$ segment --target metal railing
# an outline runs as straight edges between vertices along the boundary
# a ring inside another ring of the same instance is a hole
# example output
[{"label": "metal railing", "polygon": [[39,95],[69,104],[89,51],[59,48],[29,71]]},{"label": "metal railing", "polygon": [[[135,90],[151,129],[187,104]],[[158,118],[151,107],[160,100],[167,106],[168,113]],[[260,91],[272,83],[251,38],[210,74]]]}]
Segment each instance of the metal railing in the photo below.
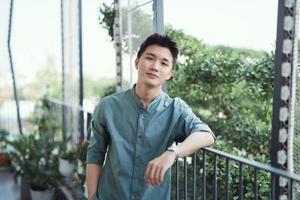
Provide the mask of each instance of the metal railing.
[{"label": "metal railing", "polygon": [[[87,111],[82,108],[82,106],[75,106],[66,104],[63,102],[59,100],[51,98],[48,98],[48,100],[58,112],[60,112],[62,118],[62,122],[61,126],[63,138],[65,138],[71,135],[68,135],[68,132],[70,132],[66,126],[66,123],[73,123],[77,124],[77,122],[68,122],[68,118],[76,118],[75,115],[80,116],[77,120],[83,120],[82,124],[80,123],[79,122],[80,126],[77,126],[79,134],[78,137],[79,140],[88,140],[90,139],[91,131],[89,125],[92,118],[92,113]],[[85,128],[81,129],[83,128],[79,127],[83,125]]]},{"label": "metal railing", "polygon": [[[203,200],[208,199],[226,199],[224,200],[239,199],[241,200],[246,199],[272,199],[272,192],[275,186],[274,181],[276,177],[279,177],[280,184],[284,185],[288,185],[289,190],[284,192],[286,196],[280,198],[289,200],[298,199],[300,194],[296,189],[300,184],[300,177],[299,175],[248,159],[247,159],[208,147],[206,147],[196,154],[195,153],[190,157],[192,161],[189,165],[188,158],[181,160],[177,160],[175,165],[173,167],[172,180],[172,199],[194,199],[192,200],[201,199]],[[196,165],[199,161],[200,165]]]}]

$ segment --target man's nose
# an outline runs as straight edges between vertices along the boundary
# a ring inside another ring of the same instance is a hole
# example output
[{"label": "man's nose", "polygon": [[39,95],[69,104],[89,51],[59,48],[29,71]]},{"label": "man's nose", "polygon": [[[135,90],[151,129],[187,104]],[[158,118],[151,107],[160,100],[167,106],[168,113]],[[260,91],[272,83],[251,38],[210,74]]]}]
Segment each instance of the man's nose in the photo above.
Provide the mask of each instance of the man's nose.
[{"label": "man's nose", "polygon": [[159,61],[155,61],[153,64],[153,66],[152,64],[150,69],[155,71],[159,71],[159,65],[160,65]]}]

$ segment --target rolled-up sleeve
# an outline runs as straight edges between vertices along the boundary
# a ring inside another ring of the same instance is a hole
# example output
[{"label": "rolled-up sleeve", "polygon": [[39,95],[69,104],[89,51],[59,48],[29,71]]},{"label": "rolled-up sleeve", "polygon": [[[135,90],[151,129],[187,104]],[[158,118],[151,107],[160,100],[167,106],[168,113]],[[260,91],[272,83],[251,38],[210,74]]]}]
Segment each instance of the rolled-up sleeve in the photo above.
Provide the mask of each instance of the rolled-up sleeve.
[{"label": "rolled-up sleeve", "polygon": [[93,115],[91,123],[92,136],[88,147],[86,163],[89,164],[95,164],[103,166],[104,160],[105,160],[105,156],[109,142],[110,138],[109,134],[106,130],[105,123],[105,116],[103,102],[100,102],[95,109]]},{"label": "rolled-up sleeve", "polygon": [[179,99],[178,106],[180,111],[180,115],[179,120],[177,125],[175,141],[177,142],[181,142],[187,138],[191,133],[198,132],[209,132],[214,138],[215,140],[215,136],[214,134],[208,125],[205,123],[198,117],[192,112],[192,110],[183,100]]}]

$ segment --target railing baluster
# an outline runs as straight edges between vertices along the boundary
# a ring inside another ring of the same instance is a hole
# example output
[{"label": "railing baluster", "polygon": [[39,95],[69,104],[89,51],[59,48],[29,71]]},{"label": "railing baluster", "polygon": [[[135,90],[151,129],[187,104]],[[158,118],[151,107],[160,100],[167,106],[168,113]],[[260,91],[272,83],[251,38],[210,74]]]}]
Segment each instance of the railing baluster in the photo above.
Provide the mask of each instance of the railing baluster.
[{"label": "railing baluster", "polygon": [[272,192],[271,197],[274,198],[275,198],[276,194],[275,196],[276,192],[275,190],[276,188],[276,183],[275,185],[276,181],[276,175],[271,173],[271,179],[272,187],[271,194]]},{"label": "railing baluster", "polygon": [[258,191],[257,176],[257,168],[254,168],[254,200],[258,200]]},{"label": "railing baluster", "polygon": [[202,177],[202,196],[203,198],[201,199],[206,200],[206,161],[205,154],[205,150],[201,151],[203,152],[202,167],[203,172]]},{"label": "railing baluster", "polygon": [[179,173],[178,175],[179,169],[179,162],[180,161],[176,160],[176,200],[179,200]]},{"label": "railing baluster", "polygon": [[184,199],[187,200],[187,160],[185,156],[184,161]]},{"label": "railing baluster", "polygon": [[92,118],[92,114],[91,113],[87,113],[87,140],[90,140],[91,132],[91,123],[90,125]]},{"label": "railing baluster", "polygon": [[229,200],[229,160],[230,159],[226,158],[226,176],[225,191],[225,199],[228,200]]},{"label": "railing baluster", "polygon": [[64,105],[62,105],[62,136],[64,143],[66,140],[67,129],[66,126],[66,109]]},{"label": "railing baluster", "polygon": [[196,153],[194,153],[193,156],[193,200],[196,200],[196,179],[197,173],[196,175],[197,169],[196,160],[197,156],[196,158]]},{"label": "railing baluster", "polygon": [[215,153],[214,158],[214,172],[213,170],[214,176],[214,186],[213,199],[216,200],[217,200],[217,156]]},{"label": "railing baluster", "polygon": [[243,200],[243,195],[244,197],[243,192],[243,164],[241,163],[239,163],[239,199],[242,200]]},{"label": "railing baluster", "polygon": [[293,200],[293,180],[289,180],[289,193],[288,198],[289,200]]}]

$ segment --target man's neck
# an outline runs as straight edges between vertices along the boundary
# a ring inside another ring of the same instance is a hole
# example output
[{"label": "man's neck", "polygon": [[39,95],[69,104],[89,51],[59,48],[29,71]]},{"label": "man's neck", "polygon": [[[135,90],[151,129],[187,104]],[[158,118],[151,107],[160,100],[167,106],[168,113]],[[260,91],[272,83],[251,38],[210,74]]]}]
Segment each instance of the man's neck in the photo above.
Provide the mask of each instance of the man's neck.
[{"label": "man's neck", "polygon": [[145,109],[147,109],[149,104],[158,96],[160,95],[161,91],[161,87],[148,87],[145,85],[137,83],[135,87],[135,92],[138,97],[139,97],[143,104]]}]

